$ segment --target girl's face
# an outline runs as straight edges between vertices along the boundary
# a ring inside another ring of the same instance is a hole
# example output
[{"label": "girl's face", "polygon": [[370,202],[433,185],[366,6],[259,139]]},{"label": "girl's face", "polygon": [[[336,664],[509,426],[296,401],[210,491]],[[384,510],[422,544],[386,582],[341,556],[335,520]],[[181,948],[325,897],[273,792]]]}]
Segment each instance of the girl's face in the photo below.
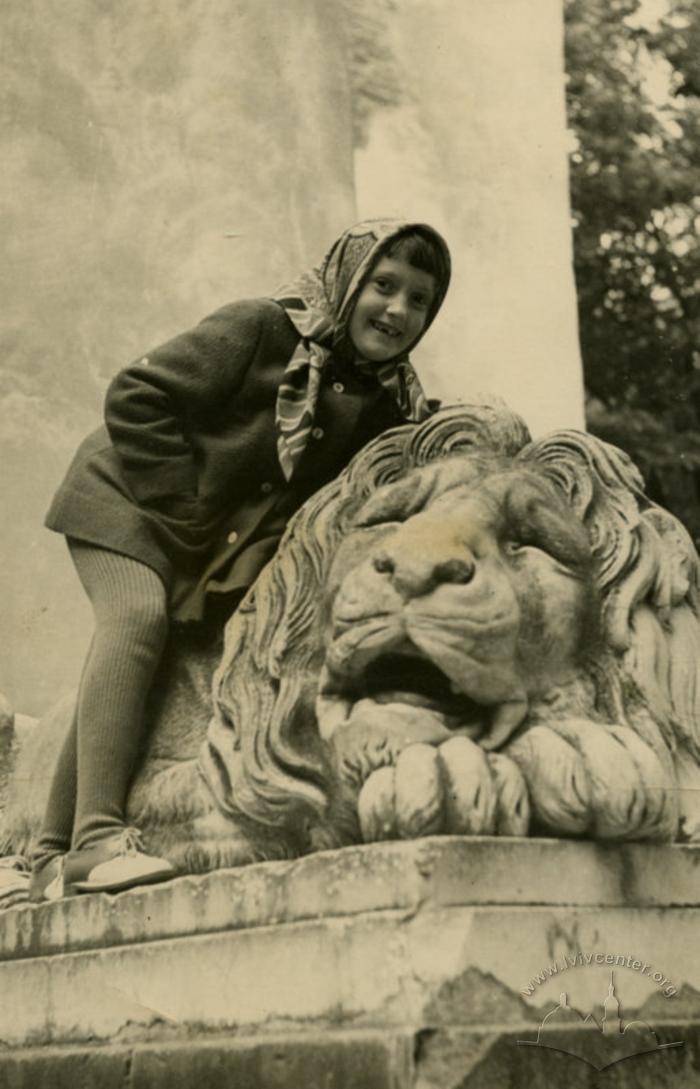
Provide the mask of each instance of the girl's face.
[{"label": "girl's face", "polygon": [[349,335],[355,348],[362,358],[372,362],[381,363],[398,356],[417,340],[423,331],[435,295],[436,285],[432,275],[414,267],[401,258],[382,257],[370,272],[357,298],[349,325]]}]

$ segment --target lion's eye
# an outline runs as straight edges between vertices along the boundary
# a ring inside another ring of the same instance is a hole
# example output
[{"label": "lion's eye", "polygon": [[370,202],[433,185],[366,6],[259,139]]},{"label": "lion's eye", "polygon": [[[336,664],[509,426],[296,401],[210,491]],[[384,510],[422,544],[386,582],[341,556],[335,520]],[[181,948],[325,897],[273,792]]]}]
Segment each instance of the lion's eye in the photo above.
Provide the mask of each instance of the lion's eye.
[{"label": "lion's eye", "polygon": [[378,512],[376,515],[357,518],[351,524],[351,530],[356,530],[388,528],[401,524],[399,520],[395,518],[385,516]]},{"label": "lion's eye", "polygon": [[538,552],[551,555],[548,549],[538,542],[525,540],[511,539],[506,542],[503,546],[503,550],[506,555],[512,557],[522,557],[527,553]]},{"label": "lion's eye", "polygon": [[509,540],[504,543],[503,548],[504,552],[508,555],[515,555],[523,551],[527,546],[522,542],[515,540]]}]

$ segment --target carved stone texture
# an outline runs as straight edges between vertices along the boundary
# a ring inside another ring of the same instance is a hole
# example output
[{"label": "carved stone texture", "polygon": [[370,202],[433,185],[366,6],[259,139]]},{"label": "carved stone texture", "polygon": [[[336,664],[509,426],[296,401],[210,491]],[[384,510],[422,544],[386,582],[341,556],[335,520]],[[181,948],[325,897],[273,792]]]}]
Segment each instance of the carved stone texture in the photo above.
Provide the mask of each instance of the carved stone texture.
[{"label": "carved stone texture", "polygon": [[700,737],[698,731],[698,557],[681,523],[646,499],[640,474],[624,453],[584,433],[564,430],[532,443],[523,422],[502,405],[456,405],[418,427],[402,427],[370,443],[340,478],[311,500],[293,521],[281,549],[229,627],[224,657],[215,677],[215,715],[201,761],[220,807],[296,835],[310,847],[446,833],[576,836],[606,840],[670,840],[698,835],[697,818],[679,802],[678,777],[697,776]]},{"label": "carved stone texture", "polygon": [[[688,804],[700,787],[698,557],[681,523],[646,499],[638,471],[623,452],[579,431],[561,431],[533,443],[523,422],[503,405],[452,405],[422,424],[400,427],[369,444],[338,479],[313,497],[291,521],[281,547],[227,625],[224,651],[213,681],[213,714],[198,754],[208,714],[206,661],[195,703],[168,704],[179,662],[172,655],[148,750],[131,792],[129,814],[156,848],[186,873],[354,843],[441,834],[578,836],[592,839],[665,841],[700,838],[700,820]],[[22,751],[6,805],[4,841],[17,852],[29,841],[43,783],[26,787],[30,759]]]}]

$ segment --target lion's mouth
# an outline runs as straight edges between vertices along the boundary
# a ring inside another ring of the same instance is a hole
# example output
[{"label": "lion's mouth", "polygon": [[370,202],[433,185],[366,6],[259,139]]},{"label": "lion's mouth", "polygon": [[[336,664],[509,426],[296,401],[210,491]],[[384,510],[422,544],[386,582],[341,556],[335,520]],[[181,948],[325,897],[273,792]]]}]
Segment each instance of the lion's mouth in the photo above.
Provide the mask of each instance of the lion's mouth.
[{"label": "lion's mouth", "polygon": [[447,734],[458,731],[475,738],[489,730],[493,709],[480,704],[458,688],[434,662],[417,654],[392,652],[380,654],[367,663],[361,671],[351,675],[341,675],[324,670],[321,681],[317,710],[320,731],[324,737],[329,738],[340,725],[351,717],[353,706],[360,700],[370,700],[377,704],[407,705],[413,708],[422,708],[441,721]]},{"label": "lion's mouth", "polygon": [[389,654],[371,661],[360,681],[365,695],[378,703],[399,702],[425,707],[461,721],[483,716],[484,709],[458,689],[439,667],[427,659],[411,655]]}]

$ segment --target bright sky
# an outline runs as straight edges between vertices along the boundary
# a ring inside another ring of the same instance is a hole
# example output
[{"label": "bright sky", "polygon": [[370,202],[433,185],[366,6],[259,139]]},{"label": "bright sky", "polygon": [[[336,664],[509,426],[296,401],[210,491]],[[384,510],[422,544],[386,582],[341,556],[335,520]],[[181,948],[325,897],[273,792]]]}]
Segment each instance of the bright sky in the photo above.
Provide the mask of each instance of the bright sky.
[{"label": "bright sky", "polygon": [[[648,58],[646,63],[642,60],[643,67],[644,89],[654,103],[661,107],[668,103],[670,91],[671,67],[658,57]],[[625,21],[631,26],[643,26],[653,30],[660,19],[668,14],[670,4],[668,0],[641,0],[638,12]]]},{"label": "bright sky", "polygon": [[639,11],[632,17],[627,20],[632,25],[636,24],[648,26],[654,24],[668,12],[669,6],[669,0],[641,0]]}]

